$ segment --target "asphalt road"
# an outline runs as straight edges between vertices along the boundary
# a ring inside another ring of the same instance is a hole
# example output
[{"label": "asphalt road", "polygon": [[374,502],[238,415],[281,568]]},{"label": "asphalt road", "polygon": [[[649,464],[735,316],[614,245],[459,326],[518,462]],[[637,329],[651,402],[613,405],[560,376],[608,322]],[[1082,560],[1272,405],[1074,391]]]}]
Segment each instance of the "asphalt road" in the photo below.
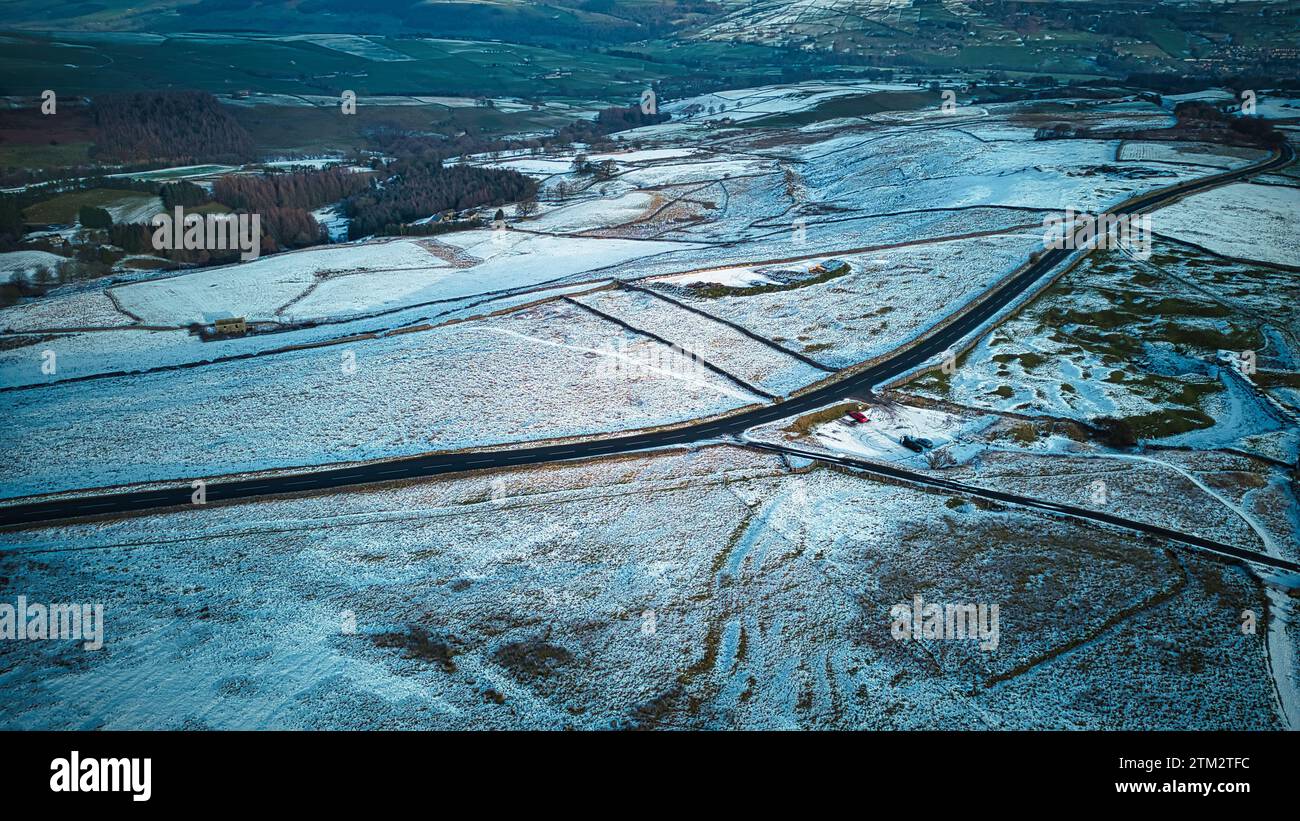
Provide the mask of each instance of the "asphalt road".
[{"label": "asphalt road", "polygon": [[[296,474],[208,483],[205,496],[208,504],[275,494],[287,494],[477,470],[605,456],[735,435],[758,424],[806,412],[849,396],[860,395],[928,361],[934,361],[1061,265],[1073,251],[1050,250],[1012,279],[1002,284],[968,313],[911,346],[869,368],[802,395],[719,419],[660,431],[563,444],[427,455]],[[105,516],[191,505],[190,478],[177,487],[109,494],[79,496],[0,507],[0,526],[9,527],[73,518]],[[1137,213],[1182,195],[1285,166],[1295,158],[1289,144],[1277,156],[1253,166],[1200,179],[1132,199],[1113,214]]]}]

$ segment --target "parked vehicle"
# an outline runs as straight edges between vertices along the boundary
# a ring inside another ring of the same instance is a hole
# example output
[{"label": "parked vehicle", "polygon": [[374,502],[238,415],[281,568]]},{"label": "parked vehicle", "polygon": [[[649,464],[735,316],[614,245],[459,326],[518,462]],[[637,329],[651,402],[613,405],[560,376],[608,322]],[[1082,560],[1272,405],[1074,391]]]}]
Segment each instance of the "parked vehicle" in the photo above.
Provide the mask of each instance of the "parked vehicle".
[{"label": "parked vehicle", "polygon": [[904,435],[900,441],[903,446],[917,453],[921,453],[934,447],[933,441],[919,437],[914,437],[910,435]]},{"label": "parked vehicle", "polygon": [[867,423],[869,420],[868,416],[860,411],[849,411],[848,416],[855,422],[861,424]]}]

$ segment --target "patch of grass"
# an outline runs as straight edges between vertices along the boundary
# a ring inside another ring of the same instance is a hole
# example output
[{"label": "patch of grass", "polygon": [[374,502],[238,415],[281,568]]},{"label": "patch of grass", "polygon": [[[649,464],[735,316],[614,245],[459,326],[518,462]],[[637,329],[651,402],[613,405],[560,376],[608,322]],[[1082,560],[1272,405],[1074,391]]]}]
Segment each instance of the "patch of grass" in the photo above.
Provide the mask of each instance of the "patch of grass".
[{"label": "patch of grass", "polygon": [[1046,361],[1046,357],[1035,352],[1026,352],[1019,355],[1019,359],[1022,366],[1026,371],[1032,370],[1042,364]]},{"label": "patch of grass", "polygon": [[1281,387],[1300,388],[1300,373],[1281,371],[1274,371],[1258,370],[1252,379],[1258,384],[1265,387]]},{"label": "patch of grass", "polygon": [[574,656],[565,648],[540,639],[530,639],[522,641],[505,643],[492,652],[492,659],[507,670],[515,678],[523,683],[531,682],[550,677],[560,667],[568,666],[574,662]]},{"label": "patch of grass", "polygon": [[1258,331],[1252,327],[1230,323],[1227,330],[1217,327],[1179,325],[1170,321],[1163,326],[1158,337],[1181,346],[1207,352],[1213,352],[1221,349],[1236,350],[1252,350],[1258,348],[1260,339]]},{"label": "patch of grass", "polygon": [[860,409],[858,403],[852,402],[845,402],[817,411],[797,417],[786,429],[805,435],[810,433],[814,427],[839,418],[851,411]]},{"label": "patch of grass", "polygon": [[447,673],[455,672],[456,668],[453,658],[455,652],[450,642],[434,635],[422,626],[410,625],[406,632],[393,632],[374,635],[373,640],[376,646],[403,650],[403,658],[414,659],[433,663]]},{"label": "patch of grass", "polygon": [[1214,423],[1214,419],[1198,409],[1190,408],[1174,408],[1167,410],[1129,417],[1126,420],[1140,439],[1158,439],[1211,427]]},{"label": "patch of grass", "polygon": [[62,144],[0,144],[0,167],[33,168],[54,168],[89,164],[91,160],[89,153],[92,144],[87,141]]},{"label": "patch of grass", "polygon": [[1009,432],[1010,438],[1015,440],[1024,444],[1029,444],[1038,440],[1038,434],[1036,428],[1031,422],[1023,422],[1013,427]]},{"label": "patch of grass", "polygon": [[1190,316],[1216,318],[1222,318],[1231,315],[1232,311],[1228,308],[1218,303],[1207,301],[1196,301],[1173,297],[1167,297],[1143,306],[1152,313],[1164,316]]},{"label": "patch of grass", "polygon": [[60,194],[26,208],[23,213],[25,222],[35,224],[70,224],[76,222],[79,209],[83,206],[105,207],[127,198],[150,199],[149,195],[135,191],[100,188],[83,190]]},{"label": "patch of grass", "polygon": [[851,266],[844,264],[837,268],[791,282],[765,284],[750,286],[730,286],[717,283],[687,286],[689,293],[694,296],[712,299],[724,297],[739,297],[784,292],[821,284],[846,275],[852,272]]},{"label": "patch of grass", "polygon": [[884,111],[911,110],[939,106],[939,95],[928,90],[876,92],[860,95],[846,95],[825,101],[810,110],[777,114],[748,121],[745,125],[784,128],[801,126],[826,120],[850,117],[859,117]]},{"label": "patch of grass", "polygon": [[[605,54],[584,42],[571,49],[501,43],[473,43],[470,30],[458,32],[461,39],[382,38],[379,44],[414,58],[405,62],[371,60],[306,41],[264,36],[250,38],[176,39],[142,42],[101,38],[81,40],[75,32],[61,32],[56,36],[18,33],[0,55],[0,94],[37,95],[44,88],[56,88],[62,96],[131,90],[183,87],[223,94],[245,89],[268,93],[336,96],[347,87],[360,95],[464,93],[470,95],[595,99],[630,104],[648,81],[688,72],[673,61],[654,62]],[[507,30],[516,14],[550,17],[573,12],[514,4],[500,4],[506,16],[492,38]],[[263,4],[258,14],[273,14],[277,4]],[[546,76],[560,68],[560,76]]]},{"label": "patch of grass", "polygon": [[1134,271],[1131,275],[1130,282],[1135,286],[1141,288],[1147,288],[1157,284],[1161,281],[1160,277],[1154,275],[1142,269]]}]

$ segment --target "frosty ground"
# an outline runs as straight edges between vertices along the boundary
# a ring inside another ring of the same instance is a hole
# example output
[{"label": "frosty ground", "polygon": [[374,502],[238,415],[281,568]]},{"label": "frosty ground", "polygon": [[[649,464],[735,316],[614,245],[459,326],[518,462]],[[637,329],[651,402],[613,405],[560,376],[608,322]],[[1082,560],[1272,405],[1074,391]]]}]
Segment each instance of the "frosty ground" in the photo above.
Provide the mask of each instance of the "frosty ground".
[{"label": "frosty ground", "polygon": [[[0,573],[35,599],[105,601],[108,643],[96,654],[65,643],[8,642],[4,645],[5,727],[124,728],[489,728],[743,727],[748,728],[1273,728],[1272,692],[1261,642],[1238,629],[1241,610],[1264,607],[1258,585],[1243,571],[1084,526],[993,510],[907,488],[875,484],[823,468],[792,470],[778,458],[723,446],[217,508],[198,521],[186,513],[34,531],[7,538]],[[1002,644],[991,654],[966,641],[895,641],[888,610],[916,594],[932,601],[1000,603]]]},{"label": "frosty ground", "polygon": [[[0,643],[4,727],[217,727],[1272,728],[1299,723],[1292,587],[1238,566],[1076,520],[1058,519],[716,441],[696,447],[0,533],[0,593],[37,600],[105,602],[108,644],[96,654],[62,643]],[[157,484],[656,429],[780,401],[900,349],[961,314],[1041,251],[1044,219],[1068,208],[1105,210],[1136,194],[1258,161],[1263,153],[1199,143],[1033,138],[1047,116],[1097,127],[1169,125],[1167,109],[1136,99],[901,109],[826,120],[782,120],[853,93],[912,100],[907,87],[817,83],[739,90],[672,103],[673,121],[624,133],[607,180],[577,169],[577,151],[460,158],[460,162],[517,169],[540,180],[540,209],[503,229],[339,244],[217,268],[172,272],[128,268],[0,309],[0,443],[8,457],[0,505],[32,496]],[[1300,527],[1295,490],[1300,385],[1295,286],[1296,178],[1279,173],[1193,195],[1156,212],[1153,255],[1097,250],[938,367],[856,402],[870,421],[784,419],[749,436],[900,466],[978,486],[1099,509],[1294,560]],[[994,653],[962,641],[894,639],[888,611],[918,595],[935,602],[999,604],[1003,638]],[[197,332],[219,316],[245,316],[255,332],[230,339]],[[1104,417],[1130,426],[1136,446],[1103,440],[1095,426]],[[47,258],[0,254],[13,276],[30,276]],[[326,36],[325,48],[371,49],[364,38]],[[1242,612],[1264,614],[1267,631],[1243,632]],[[932,440],[925,454],[904,447],[904,434]]]}]

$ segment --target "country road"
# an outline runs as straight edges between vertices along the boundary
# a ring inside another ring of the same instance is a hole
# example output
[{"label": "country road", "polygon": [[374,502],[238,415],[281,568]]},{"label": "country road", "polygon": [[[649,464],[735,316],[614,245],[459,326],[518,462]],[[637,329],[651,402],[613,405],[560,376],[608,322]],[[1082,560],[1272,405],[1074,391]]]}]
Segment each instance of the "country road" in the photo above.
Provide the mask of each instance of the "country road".
[{"label": "country road", "polygon": [[[872,366],[792,398],[717,419],[664,430],[569,443],[480,451],[432,454],[297,474],[208,483],[205,490],[208,504],[275,494],[295,493],[469,471],[606,456],[737,435],[753,426],[807,412],[855,394],[861,394],[936,359],[978,330],[1063,264],[1075,251],[1064,249],[1047,251],[964,314],[910,346]],[[123,514],[191,504],[192,489],[188,478],[178,479],[179,487],[80,496],[0,506],[0,526],[13,527],[65,519]],[[1275,156],[1261,163],[1195,180],[1134,198],[1110,213],[1132,215],[1193,192],[1284,167],[1295,159],[1294,149],[1285,144]]]}]

